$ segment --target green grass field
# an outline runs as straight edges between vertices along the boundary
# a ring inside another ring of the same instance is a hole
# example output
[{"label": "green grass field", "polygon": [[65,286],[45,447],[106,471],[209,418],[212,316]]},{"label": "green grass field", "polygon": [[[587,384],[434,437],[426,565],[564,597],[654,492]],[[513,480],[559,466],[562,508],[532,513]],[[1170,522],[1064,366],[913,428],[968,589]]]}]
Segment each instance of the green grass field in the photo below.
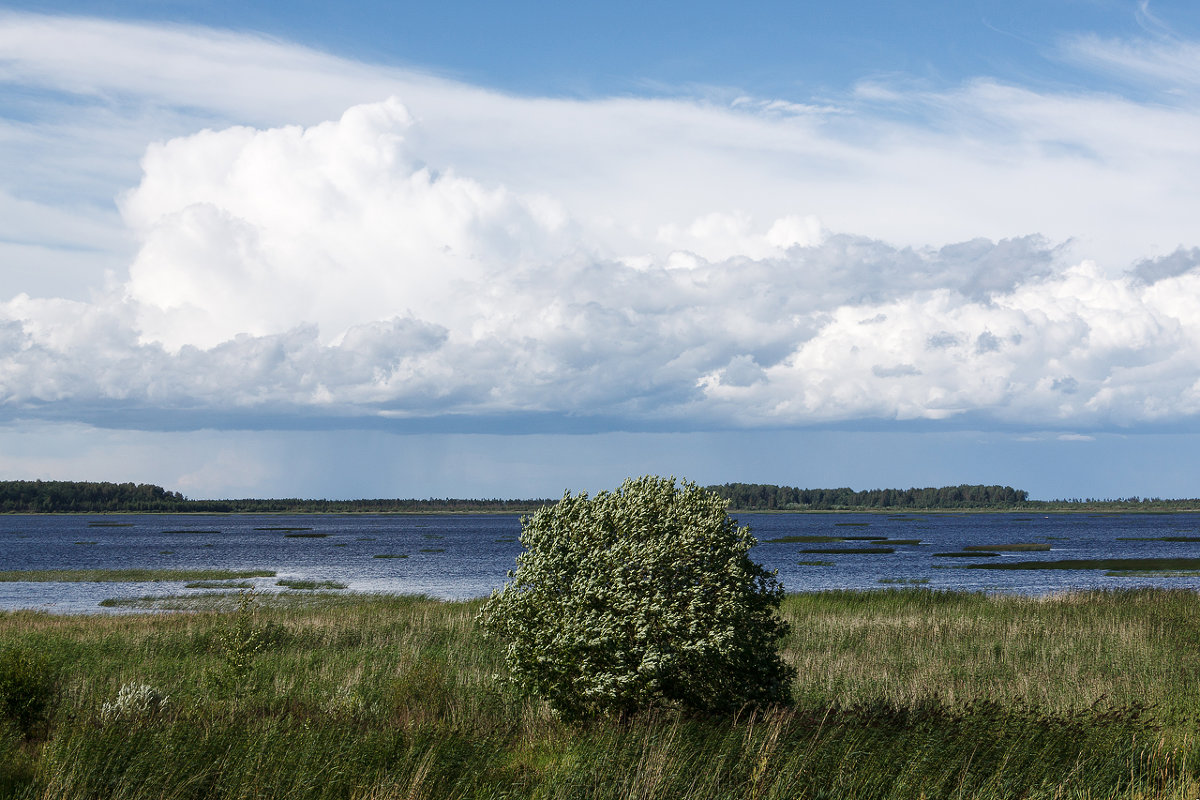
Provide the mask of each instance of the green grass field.
[{"label": "green grass field", "polygon": [[[58,616],[32,612],[0,612],[0,696],[5,690],[4,653],[40,654],[50,684],[44,718],[0,724],[0,798],[355,798],[1087,798],[1200,798],[1200,595],[1181,591],[1092,592],[1031,599],[902,589],[788,596],[782,610],[795,626],[784,651],[799,672],[792,708],[720,718],[686,717],[666,708],[629,719],[565,725],[503,681],[497,645],[481,637],[474,620],[481,603],[446,603],[423,599],[299,593],[262,598],[239,610],[228,594],[210,599],[227,610],[173,614]],[[126,685],[153,687],[143,705],[117,700]]]}]

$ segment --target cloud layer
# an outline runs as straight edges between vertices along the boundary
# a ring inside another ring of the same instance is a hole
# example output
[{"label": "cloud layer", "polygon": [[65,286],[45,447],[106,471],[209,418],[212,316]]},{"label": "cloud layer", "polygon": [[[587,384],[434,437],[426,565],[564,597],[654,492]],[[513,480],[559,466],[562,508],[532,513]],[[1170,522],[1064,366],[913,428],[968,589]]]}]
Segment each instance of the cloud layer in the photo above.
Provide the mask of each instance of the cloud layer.
[{"label": "cloud layer", "polygon": [[[983,81],[937,93],[865,84],[836,104],[800,105],[748,100],[552,100],[508,97],[423,76],[378,70],[244,37],[178,30],[168,51],[141,28],[111,24],[102,31],[165,60],[162,75],[132,79],[133,67],[111,57],[86,82],[70,51],[43,58],[24,39],[3,80],[95,96],[120,85],[156,108],[174,84],[215,123],[148,145],[141,156],[139,181],[119,196],[120,239],[133,242],[129,259],[88,299],[23,292],[0,304],[0,406],[8,415],[169,426],[333,424],[412,418],[581,418],[602,428],[808,425],[859,420],[942,420],[968,416],[1008,425],[1117,427],[1190,420],[1200,414],[1200,257],[1193,225],[1200,187],[1200,112],[1185,95],[1173,105],[1094,95],[1049,95]],[[244,87],[232,99],[207,96],[188,70],[188,58],[212,59],[214,48],[227,53],[224,68],[274,78],[275,106],[255,111]],[[335,119],[300,111],[302,74],[324,68],[315,105],[327,109],[358,78],[393,97],[351,105]],[[1079,40],[1079,58],[1127,60],[1134,46]],[[85,52],[98,23],[61,21]],[[8,18],[0,37],[29,34],[37,18]],[[103,235],[81,222],[76,239],[100,242]]]}]

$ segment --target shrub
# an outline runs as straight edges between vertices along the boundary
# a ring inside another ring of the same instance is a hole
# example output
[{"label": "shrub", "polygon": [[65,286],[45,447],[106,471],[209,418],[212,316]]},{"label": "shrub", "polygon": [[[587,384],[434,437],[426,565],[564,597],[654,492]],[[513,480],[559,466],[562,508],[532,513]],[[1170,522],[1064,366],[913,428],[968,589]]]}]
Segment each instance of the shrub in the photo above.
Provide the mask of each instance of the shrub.
[{"label": "shrub", "polygon": [[273,626],[259,626],[254,623],[254,608],[256,595],[253,589],[239,592],[238,609],[229,617],[217,635],[216,640],[222,667],[210,676],[219,691],[235,698],[241,699],[257,692],[260,687],[257,672],[257,660],[275,632]]},{"label": "shrub", "polygon": [[15,723],[19,730],[28,734],[35,724],[46,717],[55,688],[56,674],[46,656],[30,648],[14,646],[0,651],[0,714]]},{"label": "shrub", "polygon": [[777,614],[783,593],[777,578],[747,557],[755,539],[726,514],[726,501],[690,483],[648,476],[627,480],[614,492],[570,495],[522,520],[522,553],[508,585],[493,594],[480,615],[487,633],[501,640],[512,678],[524,689],[545,699],[560,716],[570,719],[609,713],[623,715],[654,706],[672,706],[695,711],[728,712],[748,706],[788,702],[793,670],[782,662],[777,646],[789,627]]}]

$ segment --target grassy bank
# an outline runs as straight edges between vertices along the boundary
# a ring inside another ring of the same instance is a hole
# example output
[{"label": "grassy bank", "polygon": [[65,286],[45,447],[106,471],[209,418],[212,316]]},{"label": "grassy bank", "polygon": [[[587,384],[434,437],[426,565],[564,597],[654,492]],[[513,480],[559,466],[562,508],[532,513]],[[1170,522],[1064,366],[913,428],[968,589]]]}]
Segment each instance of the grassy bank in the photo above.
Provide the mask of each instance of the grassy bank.
[{"label": "grassy bank", "polygon": [[[795,626],[785,654],[799,669],[794,708],[732,719],[696,719],[662,711],[627,720],[567,727],[493,677],[502,671],[496,648],[475,629],[476,603],[445,603],[412,598],[298,596],[227,611],[166,615],[64,617],[28,612],[0,614],[0,653],[42,654],[45,675],[56,675],[43,716],[7,724],[0,736],[0,797],[61,798],[611,798],[819,798],[1197,797],[1200,750],[1195,744],[1200,695],[1200,598],[1187,592],[1084,593],[1041,599],[939,593],[909,589],[791,596],[783,608]],[[128,685],[152,687],[131,696]]]}]

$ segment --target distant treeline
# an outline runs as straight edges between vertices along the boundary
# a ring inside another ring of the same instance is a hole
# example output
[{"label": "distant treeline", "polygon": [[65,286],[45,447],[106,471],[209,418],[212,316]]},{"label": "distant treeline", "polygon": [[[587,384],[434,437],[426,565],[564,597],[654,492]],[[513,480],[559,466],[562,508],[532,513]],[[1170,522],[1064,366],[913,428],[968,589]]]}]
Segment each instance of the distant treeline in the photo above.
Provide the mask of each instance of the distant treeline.
[{"label": "distant treeline", "polygon": [[2,481],[0,485],[0,513],[100,513],[131,512],[188,513],[336,513],[505,512],[520,513],[533,511],[555,501],[547,500],[458,499],[384,499],[328,500],[291,498],[269,499],[190,500],[181,494],[150,484],[54,481]]},{"label": "distant treeline", "polygon": [[779,510],[783,511],[869,509],[1008,509],[1025,505],[1028,500],[1028,492],[1007,486],[963,485],[937,488],[881,489],[858,491],[848,488],[824,489],[806,489],[768,484],[729,483],[708,488],[729,501],[732,508],[744,510]]},{"label": "distant treeline", "polygon": [[849,488],[827,489],[806,489],[768,484],[749,484],[734,483],[707,487],[729,501],[733,510],[817,511],[838,510],[950,510],[1091,511],[1105,512],[1148,511],[1170,512],[1200,510],[1200,499],[1172,499],[1133,497],[1121,498],[1075,498],[1046,501],[1028,500],[1028,491],[995,485],[970,485],[901,489],[881,489],[856,491]]},{"label": "distant treeline", "polygon": [[[455,499],[451,498],[327,500],[290,498],[264,499],[193,500],[153,484],[55,481],[0,481],[0,513],[102,513],[133,512],[182,513],[442,513],[451,512],[502,513],[529,513],[556,501],[551,499]],[[807,489],[769,484],[730,483],[705,487],[730,502],[731,509],[747,511],[923,510],[1120,511],[1169,511],[1200,510],[1200,499],[1121,498],[1115,499],[1072,499],[1048,501],[1028,500],[1028,492],[1007,486],[964,485],[934,488],[854,490],[849,488]]]}]

